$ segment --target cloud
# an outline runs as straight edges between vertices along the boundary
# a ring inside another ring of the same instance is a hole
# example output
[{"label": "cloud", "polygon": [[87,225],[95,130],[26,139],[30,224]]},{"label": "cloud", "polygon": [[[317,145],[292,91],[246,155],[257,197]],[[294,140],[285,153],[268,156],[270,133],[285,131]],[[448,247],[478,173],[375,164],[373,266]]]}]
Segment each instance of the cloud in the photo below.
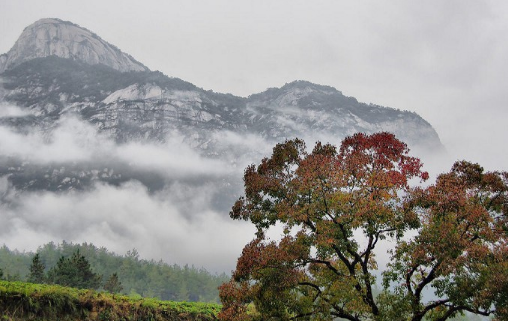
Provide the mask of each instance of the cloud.
[{"label": "cloud", "polygon": [[[449,153],[438,157],[417,152],[432,175],[449,170],[454,160],[465,159],[478,162],[490,170],[508,170],[506,89],[508,45],[506,41],[508,7],[505,2],[449,1],[383,1],[351,2],[325,1],[318,6],[311,2],[279,1],[247,5],[243,2],[202,2],[200,6],[180,3],[176,11],[173,3],[129,3],[121,7],[93,0],[104,9],[99,13],[89,4],[63,5],[64,1],[40,2],[5,1],[6,9],[1,11],[0,54],[10,49],[23,29],[42,16],[57,17],[77,23],[95,32],[153,69],[190,81],[201,87],[246,96],[299,78],[332,86],[359,100],[418,112],[436,128]],[[145,257],[163,258],[169,262],[182,262],[229,270],[252,233],[246,225],[230,220],[226,215],[233,199],[241,194],[241,176],[245,166],[269,155],[273,144],[256,135],[240,135],[228,132],[215,133],[212,138],[222,145],[223,154],[209,158],[189,147],[176,132],[165,144],[135,142],[118,145],[106,136],[99,135],[94,127],[75,119],[63,119],[50,135],[34,132],[22,133],[0,126],[0,148],[3,156],[16,157],[35,164],[52,164],[83,163],[95,161],[139,171],[165,179],[166,187],[153,194],[134,180],[117,187],[97,184],[87,191],[22,193],[8,186],[6,178],[0,180],[1,242],[23,249],[33,249],[45,241],[60,240],[98,242],[121,253],[135,246]],[[0,121],[27,113],[17,108],[0,106]],[[339,137],[322,137],[306,138],[309,149],[313,146],[312,138],[339,145]],[[226,183],[223,177],[234,178],[234,185],[222,196]],[[117,18],[112,25],[110,17],[113,12]],[[228,154],[230,147],[235,150],[234,155]]]},{"label": "cloud", "polygon": [[[264,138],[260,134],[251,133],[241,134],[225,130],[213,133],[210,138],[216,142],[216,151],[224,156],[221,157],[230,164],[241,176],[245,167],[256,162],[260,162],[262,158],[270,155],[275,143]],[[235,154],[231,154],[232,151]]]},{"label": "cloud", "polygon": [[108,166],[123,165],[135,170],[156,172],[166,177],[170,177],[174,179],[194,177],[221,176],[231,174],[232,170],[227,161],[205,157],[200,154],[199,150],[191,148],[184,140],[184,136],[175,131],[169,134],[164,143],[150,142],[130,142],[122,144],[116,144],[112,139],[89,123],[71,115],[64,115],[58,122],[56,127],[46,132],[35,129],[27,133],[19,132],[12,127],[0,126],[0,148],[2,156],[17,158],[29,163],[42,165],[96,162],[102,163]]},{"label": "cloud", "polygon": [[[128,173],[137,172],[139,177],[163,177],[164,185],[156,192],[132,178],[119,186],[108,185],[97,181],[83,191],[54,192],[41,190],[35,192],[21,191],[10,185],[8,176],[0,177],[0,243],[21,250],[36,250],[38,246],[50,241],[91,242],[98,246],[104,246],[120,254],[136,247],[142,257],[180,264],[192,264],[219,272],[228,272],[232,270],[243,246],[253,237],[253,228],[242,222],[234,222],[227,215],[234,201],[241,193],[240,184],[244,163],[253,162],[243,159],[241,166],[234,162],[236,156],[227,154],[228,148],[244,145],[244,150],[268,145],[261,138],[254,135],[243,137],[231,133],[217,134],[216,139],[221,139],[224,154],[220,157],[206,157],[186,143],[183,136],[176,132],[171,133],[164,143],[144,142],[133,142],[118,144],[90,124],[74,116],[62,116],[55,128],[45,133],[36,129],[24,134],[6,126],[0,126],[0,148],[4,159],[15,158],[34,166],[52,167],[97,168],[107,167],[115,172],[128,168]],[[9,117],[20,112],[12,108]]]},{"label": "cloud", "polygon": [[63,117],[58,123],[55,129],[48,133],[44,133],[35,129],[28,133],[22,133],[17,131],[10,127],[0,126],[0,148],[3,156],[19,158],[23,160],[40,164],[77,162],[90,161],[96,153],[108,151],[112,144],[104,135],[100,135],[93,126],[74,117]]},{"label": "cloud", "polygon": [[[0,119],[3,118],[10,118],[23,117],[31,114],[30,113],[30,112],[25,109],[22,109],[14,105],[8,104],[4,102],[0,102]],[[2,86],[1,80],[0,82],[0,86]]]},{"label": "cloud", "polygon": [[[120,255],[135,247],[143,258],[159,260],[161,258],[167,262],[181,264],[193,264],[199,267],[203,266],[211,271],[228,272],[232,270],[243,246],[252,238],[255,229],[242,222],[232,221],[227,214],[213,211],[209,203],[215,190],[214,186],[184,187],[177,185],[155,194],[150,194],[144,186],[137,182],[129,182],[117,187],[97,183],[92,189],[85,192],[70,192],[64,193],[42,192],[20,193],[8,196],[9,205],[5,202],[0,204],[2,215],[2,225],[0,229],[0,242],[12,248],[35,250],[40,245],[49,241],[92,242],[98,246],[104,246]],[[193,212],[193,216],[188,216],[182,208]]]},{"label": "cloud", "polygon": [[[199,149],[192,148],[178,132],[171,133],[163,143],[137,141],[119,144],[90,124],[74,116],[66,115],[61,118],[55,127],[46,132],[36,129],[26,132],[20,132],[10,127],[0,125],[0,147],[3,159],[16,158],[33,167],[99,169],[105,167],[116,173],[136,173],[138,180],[126,176],[127,181],[116,187],[97,181],[83,190],[71,190],[63,192],[18,190],[10,184],[8,176],[0,177],[0,243],[21,250],[36,250],[38,246],[51,241],[91,242],[98,246],[104,246],[120,254],[136,247],[142,257],[155,260],[162,259],[169,263],[192,264],[219,272],[228,272],[233,269],[243,246],[249,242],[254,234],[253,227],[244,222],[232,221],[227,215],[236,198],[242,194],[241,179],[244,167],[249,164],[260,160],[260,153],[268,153],[272,146],[258,135],[241,135],[229,132],[211,134],[211,140],[220,143],[219,154],[212,157],[203,156]],[[143,185],[151,177],[162,177],[163,185],[154,191]]]},{"label": "cloud", "polygon": [[149,169],[160,172],[169,177],[176,178],[187,178],[191,176],[215,176],[226,175],[231,173],[230,167],[222,160],[203,157],[194,149],[183,142],[184,138],[177,133],[167,136],[166,142],[161,144],[141,142],[132,142],[115,146],[113,151],[110,152],[112,158],[138,169]]}]

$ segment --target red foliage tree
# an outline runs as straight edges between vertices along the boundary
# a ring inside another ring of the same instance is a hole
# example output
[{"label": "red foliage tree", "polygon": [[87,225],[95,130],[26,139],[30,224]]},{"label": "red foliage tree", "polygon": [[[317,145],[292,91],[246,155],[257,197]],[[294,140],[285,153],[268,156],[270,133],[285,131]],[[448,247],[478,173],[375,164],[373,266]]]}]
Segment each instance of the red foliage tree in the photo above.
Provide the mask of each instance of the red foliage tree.
[{"label": "red foliage tree", "polygon": [[[508,172],[486,172],[477,164],[461,161],[454,164],[450,172],[439,176],[435,184],[425,189],[415,189],[407,206],[420,209],[420,226],[418,235],[409,241],[400,241],[393,253],[393,260],[385,274],[385,287],[390,281],[396,283],[395,292],[385,295],[392,302],[404,302],[410,306],[409,313],[413,320],[422,320],[424,316],[431,316],[433,320],[444,320],[461,312],[465,311],[485,316],[494,315],[500,320],[508,320],[508,227],[507,223],[508,197]],[[422,305],[422,293],[431,285],[439,299]]]},{"label": "red foliage tree", "polygon": [[[451,173],[439,177],[437,184],[425,189],[409,187],[411,178],[428,179],[428,174],[422,171],[420,159],[408,156],[408,147],[388,132],[369,135],[357,134],[344,140],[339,151],[333,145],[317,143],[310,155],[306,152],[304,142],[297,139],[274,146],[272,157],[263,159],[259,166],[250,165],[244,173],[245,195],[236,202],[230,214],[233,219],[250,220],[257,228],[256,238],[245,247],[230,282],[221,286],[220,292],[223,308],[219,316],[223,320],[275,319],[280,320],[329,320],[335,318],[351,320],[420,320],[424,315],[444,320],[458,312],[467,311],[488,315],[499,312],[507,297],[499,292],[508,282],[494,282],[487,277],[496,271],[506,279],[506,187],[507,173],[483,173],[469,163],[457,163]],[[384,274],[385,290],[377,296],[374,292],[377,267],[374,251],[379,241],[386,238],[396,241],[392,262]],[[284,232],[281,241],[270,241],[265,236],[268,229],[275,225],[283,226]],[[460,209],[456,206],[463,206],[464,216],[471,216],[471,222],[448,218],[447,208]],[[422,291],[431,286],[436,290],[440,300],[423,302]],[[459,289],[472,284],[482,288],[473,299]],[[463,229],[445,238],[436,233],[443,233],[459,220]],[[470,237],[464,244],[477,243],[465,257],[461,251],[468,246],[456,243],[462,237]],[[403,238],[407,231],[416,231],[419,235],[413,239]],[[468,269],[474,267],[478,276],[468,277]],[[476,264],[476,258],[486,259],[485,264]],[[468,258],[452,260],[449,255]],[[470,176],[475,173],[481,177],[475,180]]]}]

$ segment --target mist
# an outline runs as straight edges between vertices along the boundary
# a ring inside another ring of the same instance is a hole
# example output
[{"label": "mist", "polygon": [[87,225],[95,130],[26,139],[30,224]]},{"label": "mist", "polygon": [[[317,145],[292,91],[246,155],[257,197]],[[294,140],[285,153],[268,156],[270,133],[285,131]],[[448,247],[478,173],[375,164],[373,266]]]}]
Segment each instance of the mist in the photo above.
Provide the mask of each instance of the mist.
[{"label": "mist", "polygon": [[[41,190],[18,190],[9,182],[9,175],[0,178],[0,207],[3,223],[0,227],[0,243],[12,249],[31,251],[48,242],[90,242],[98,246],[104,246],[119,255],[136,248],[142,258],[158,260],[182,265],[189,264],[219,273],[232,271],[243,248],[254,236],[255,228],[247,222],[231,220],[228,214],[235,200],[243,194],[242,181],[244,168],[250,164],[258,164],[262,158],[270,156],[274,143],[254,134],[244,135],[227,131],[212,133],[210,139],[221,143],[218,150],[219,156],[212,157],[191,146],[182,134],[174,131],[161,143],[142,141],[119,143],[76,115],[68,114],[61,117],[54,129],[44,131],[36,128],[26,131],[19,131],[7,125],[0,125],[0,147],[3,159],[16,159],[25,164],[50,168],[52,172],[65,176],[69,167],[79,170],[94,168],[97,172],[90,184],[81,189]],[[339,146],[341,138],[322,134],[316,135],[309,134],[305,139],[309,153],[317,140]],[[431,162],[425,169],[435,173],[449,169],[443,167],[443,158],[427,153]],[[25,115],[26,111],[14,106],[7,106],[0,120]],[[113,184],[108,184],[101,176],[126,175],[130,177]],[[275,228],[269,236],[273,239],[280,237],[282,230]]]},{"label": "mist", "polygon": [[6,195],[4,182],[3,198],[0,208],[3,214],[3,223],[0,229],[0,241],[9,247],[34,251],[41,245],[51,241],[86,242],[105,247],[121,255],[134,248],[139,251],[141,258],[159,260],[182,265],[187,264],[205,268],[214,272],[228,272],[234,268],[235,259],[243,247],[252,237],[254,231],[251,226],[230,220],[228,216],[210,209],[209,202],[214,190],[214,186],[204,186],[196,188],[176,184],[159,193],[150,194],[142,184],[132,181],[117,187],[98,183],[86,192],[72,192],[60,193],[46,192],[10,193]]},{"label": "mist", "polygon": [[[253,237],[254,229],[246,223],[230,220],[228,213],[236,198],[241,195],[243,168],[254,160],[226,155],[222,158],[206,157],[186,143],[183,136],[174,131],[163,143],[140,141],[119,144],[88,123],[72,115],[62,116],[55,128],[45,132],[35,128],[27,132],[20,132],[6,125],[0,126],[0,146],[3,161],[15,159],[24,164],[53,168],[58,172],[69,167],[85,170],[94,164],[99,170],[91,184],[81,190],[45,191],[37,190],[19,191],[9,181],[9,175],[0,178],[0,211],[2,215],[2,224],[0,228],[0,244],[4,244],[13,249],[36,251],[37,247],[48,242],[91,242],[98,246],[103,246],[119,254],[136,248],[142,258],[160,260],[170,263],[195,265],[216,272],[229,272],[234,268],[236,260],[245,244]],[[220,139],[225,148],[230,145],[248,150],[255,143],[261,151],[269,149],[268,144],[261,138],[254,135],[241,136],[232,132],[215,133],[215,139]],[[132,178],[115,185],[108,184],[101,180],[102,173],[110,175],[117,173],[135,174],[142,179]],[[14,106],[7,106],[0,118],[20,116],[27,113]],[[162,184],[155,189],[146,177],[156,177]]]},{"label": "mist", "polygon": [[[508,170],[507,79],[507,4],[499,1],[408,1],[324,2],[284,1],[258,3],[222,1],[213,2],[149,1],[141,3],[127,0],[122,6],[93,0],[86,3],[70,3],[58,0],[48,2],[4,0],[0,13],[0,54],[8,51],[26,26],[41,18],[54,17],[71,21],[91,30],[150,68],[214,91],[245,96],[298,79],[331,86],[364,102],[417,112],[435,128],[447,152],[436,156],[432,151],[412,149],[411,154],[421,159],[432,180],[458,160],[477,162],[488,170]],[[32,129],[22,132],[13,130],[7,122],[30,112],[10,105],[0,105],[0,158],[4,161],[15,159],[27,164],[52,168],[48,176],[72,167],[89,173],[97,163],[101,167],[92,183],[81,190],[21,192],[8,184],[9,177],[1,178],[0,209],[5,216],[0,241],[12,248],[32,250],[47,241],[92,242],[122,253],[135,247],[144,258],[163,259],[170,263],[193,264],[217,271],[231,271],[244,245],[254,236],[249,224],[230,220],[228,213],[235,199],[243,193],[242,178],[245,167],[269,155],[275,143],[256,135],[241,135],[229,132],[210,133],[210,139],[222,142],[222,153],[232,148],[236,154],[210,157],[197,150],[177,131],[170,133],[164,143],[134,142],[119,144],[90,124],[70,115],[63,118],[51,132],[45,133]],[[342,137],[314,136],[305,137],[309,150],[315,140],[339,145]],[[101,174],[116,178],[113,185],[101,182]],[[147,210],[137,206],[138,200]]]}]

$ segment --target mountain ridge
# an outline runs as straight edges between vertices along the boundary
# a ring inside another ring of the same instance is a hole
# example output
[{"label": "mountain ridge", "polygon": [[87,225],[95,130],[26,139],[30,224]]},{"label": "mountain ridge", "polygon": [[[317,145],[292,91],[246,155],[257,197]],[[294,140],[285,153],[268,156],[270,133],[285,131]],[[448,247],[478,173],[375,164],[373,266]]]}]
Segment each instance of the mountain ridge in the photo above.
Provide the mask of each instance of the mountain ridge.
[{"label": "mountain ridge", "polygon": [[[220,159],[234,165],[241,159],[259,159],[263,150],[259,145],[272,146],[279,142],[297,137],[310,142],[315,141],[334,142],[358,132],[372,133],[382,131],[392,132],[411,147],[438,150],[444,149],[434,128],[416,113],[359,102],[356,98],[347,96],[333,87],[299,80],[244,97],[205,90],[181,79],[169,77],[158,71],[151,71],[140,63],[133,70],[118,68],[118,63],[106,64],[87,59],[87,55],[57,56],[41,50],[36,57],[31,50],[23,57],[12,54],[23,52],[11,49],[4,60],[9,62],[0,74],[0,101],[20,107],[23,115],[0,117],[0,125],[17,133],[37,133],[45,137],[51,137],[69,116],[76,117],[92,127],[98,134],[105,135],[118,144],[135,143],[164,144],[176,137],[204,158]],[[15,188],[23,189],[67,190],[84,188],[97,181],[116,185],[134,178],[151,189],[162,189],[165,183],[163,179],[145,169],[132,168],[130,164],[109,162],[69,164],[62,170],[61,164],[45,164],[41,167],[13,155],[0,155],[0,177],[6,175]],[[102,40],[96,35],[72,23],[54,19],[43,19],[28,27],[22,35],[34,25],[49,25],[52,31],[64,26],[71,28],[79,39],[84,36]],[[119,49],[115,48],[105,62],[115,61]],[[258,146],[239,143],[247,137],[253,138]],[[89,42],[84,43],[91,47],[84,52],[91,52],[97,47]],[[64,37],[58,36],[57,43],[63,38],[74,39],[70,33]],[[43,33],[41,43],[46,43],[48,33]],[[220,181],[219,185],[229,186],[227,182]],[[21,49],[25,40],[18,40]],[[115,174],[109,175],[113,167]]]},{"label": "mountain ridge", "polygon": [[[140,72],[121,72],[102,65],[94,65],[53,56],[32,59],[2,73],[4,93],[0,94],[0,98],[31,110],[36,115],[43,116],[72,110],[80,113],[86,109],[88,114],[93,110],[114,111],[118,112],[132,110],[129,106],[142,110],[158,111],[162,120],[169,114],[188,115],[187,120],[196,123],[202,123],[201,115],[208,119],[207,129],[243,128],[247,131],[262,132],[264,136],[280,140],[286,138],[305,135],[306,128],[313,130],[326,131],[333,127],[345,137],[359,131],[371,133],[377,131],[391,131],[411,144],[425,145],[420,132],[411,135],[404,126],[404,121],[417,122],[429,133],[422,137],[433,136],[428,145],[440,146],[439,138],[429,123],[415,113],[396,109],[358,102],[356,98],[343,95],[341,91],[329,86],[318,85],[307,81],[299,80],[288,83],[279,88],[270,88],[260,93],[252,94],[246,98],[204,90],[190,83],[177,78],[171,78],[159,72],[144,71]],[[152,132],[149,137],[163,137]],[[284,123],[281,128],[277,121]],[[267,123],[264,119],[271,115]],[[266,128],[267,124],[271,124],[271,128]],[[215,125],[209,121],[215,120]]]}]

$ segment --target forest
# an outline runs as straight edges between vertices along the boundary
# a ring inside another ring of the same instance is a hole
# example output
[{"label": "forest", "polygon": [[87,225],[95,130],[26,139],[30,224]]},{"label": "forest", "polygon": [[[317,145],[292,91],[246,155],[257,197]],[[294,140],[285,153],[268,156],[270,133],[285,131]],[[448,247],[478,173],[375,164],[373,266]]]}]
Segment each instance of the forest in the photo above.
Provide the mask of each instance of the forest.
[{"label": "forest", "polygon": [[136,249],[130,250],[124,255],[118,255],[103,247],[98,247],[90,243],[76,244],[63,241],[60,245],[52,242],[40,246],[35,253],[12,250],[5,246],[0,247],[0,278],[9,281],[30,281],[30,269],[36,255],[43,268],[46,283],[63,284],[55,280],[54,273],[57,267],[63,265],[74,256],[84,257],[89,264],[91,273],[97,277],[95,286],[89,287],[102,290],[115,274],[121,287],[119,293],[135,297],[148,297],[172,301],[201,302],[219,303],[218,289],[219,285],[228,280],[229,276],[222,274],[213,274],[204,269],[191,266],[170,265],[162,261],[147,260],[141,259]]}]

